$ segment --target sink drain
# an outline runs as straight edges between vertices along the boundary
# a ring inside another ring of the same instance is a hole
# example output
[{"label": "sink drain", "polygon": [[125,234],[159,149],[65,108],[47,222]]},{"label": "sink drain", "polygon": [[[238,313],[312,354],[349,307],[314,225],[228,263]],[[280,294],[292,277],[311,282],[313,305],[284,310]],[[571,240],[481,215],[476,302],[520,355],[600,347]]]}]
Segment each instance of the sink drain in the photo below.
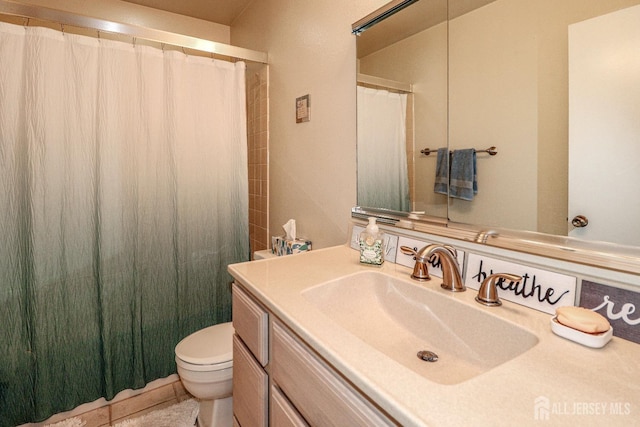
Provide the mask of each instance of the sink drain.
[{"label": "sink drain", "polygon": [[424,361],[431,362],[436,362],[438,359],[438,355],[435,353],[431,351],[426,350],[422,350],[417,353],[417,357]]}]

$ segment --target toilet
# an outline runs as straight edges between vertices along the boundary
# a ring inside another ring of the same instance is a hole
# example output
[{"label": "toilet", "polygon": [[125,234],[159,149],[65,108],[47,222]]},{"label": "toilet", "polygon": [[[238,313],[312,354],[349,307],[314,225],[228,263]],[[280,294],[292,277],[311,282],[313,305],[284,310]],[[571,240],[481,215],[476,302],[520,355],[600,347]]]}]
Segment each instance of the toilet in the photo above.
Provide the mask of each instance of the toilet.
[{"label": "toilet", "polygon": [[211,326],[195,332],[178,343],[175,349],[175,358],[177,366],[177,371],[183,385],[189,393],[200,401],[197,423],[198,427],[231,427],[233,423],[232,394],[232,372],[233,366],[232,353],[232,341],[234,332],[233,323],[229,322]]}]

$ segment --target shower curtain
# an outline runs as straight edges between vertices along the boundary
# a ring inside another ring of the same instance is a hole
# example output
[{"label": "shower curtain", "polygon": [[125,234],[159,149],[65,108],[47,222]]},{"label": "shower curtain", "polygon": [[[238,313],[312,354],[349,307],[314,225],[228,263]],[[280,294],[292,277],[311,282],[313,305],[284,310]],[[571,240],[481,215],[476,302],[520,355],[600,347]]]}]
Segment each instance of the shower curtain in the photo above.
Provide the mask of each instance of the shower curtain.
[{"label": "shower curtain", "polygon": [[383,208],[402,211],[410,211],[410,206],[406,140],[406,115],[407,95],[358,86],[357,99],[357,146],[358,204],[362,206]]},{"label": "shower curtain", "polygon": [[134,389],[175,372],[174,347],[181,338],[202,327],[230,320],[230,277],[225,269],[229,263],[248,260],[248,194],[244,63],[233,64],[144,46],[78,36],[41,28],[30,28],[0,23],[0,336],[0,427],[44,420],[51,415],[102,397],[110,399],[122,389]]}]

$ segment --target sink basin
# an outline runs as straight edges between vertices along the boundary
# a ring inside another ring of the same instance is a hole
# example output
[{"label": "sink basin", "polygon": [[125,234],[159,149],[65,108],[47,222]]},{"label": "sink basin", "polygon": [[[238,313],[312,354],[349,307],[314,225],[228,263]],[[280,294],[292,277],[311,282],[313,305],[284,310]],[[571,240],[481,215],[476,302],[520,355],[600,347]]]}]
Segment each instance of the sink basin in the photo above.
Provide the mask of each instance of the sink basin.
[{"label": "sink basin", "polygon": [[[457,301],[445,291],[426,289],[423,284],[416,284],[379,272],[361,272],[316,286],[302,292],[303,297],[325,314],[328,318],[381,353],[430,380],[442,384],[456,384],[470,379],[512,359],[536,345],[538,338],[523,328],[485,312],[480,306],[476,307]],[[427,350],[437,354],[438,360],[434,362],[423,361],[416,356],[420,350]],[[426,286],[432,286],[433,281]],[[506,309],[502,307],[494,310]]]}]

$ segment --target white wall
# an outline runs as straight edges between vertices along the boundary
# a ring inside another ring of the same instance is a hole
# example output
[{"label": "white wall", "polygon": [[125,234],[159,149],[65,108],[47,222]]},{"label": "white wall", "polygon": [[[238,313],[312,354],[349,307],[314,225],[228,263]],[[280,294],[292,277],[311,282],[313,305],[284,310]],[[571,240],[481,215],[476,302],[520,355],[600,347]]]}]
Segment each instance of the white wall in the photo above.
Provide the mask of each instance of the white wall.
[{"label": "white wall", "polygon": [[[351,24],[386,3],[386,0],[359,0],[353,1],[331,0],[264,0],[251,3],[248,10],[232,25],[231,44],[268,52],[270,68],[270,178],[270,234],[283,234],[282,226],[290,218],[296,219],[298,234],[311,239],[315,249],[340,244],[346,241],[350,210],[356,203],[356,84],[355,36],[351,35]],[[306,94],[310,94],[311,122],[295,124],[295,98]]]}]

